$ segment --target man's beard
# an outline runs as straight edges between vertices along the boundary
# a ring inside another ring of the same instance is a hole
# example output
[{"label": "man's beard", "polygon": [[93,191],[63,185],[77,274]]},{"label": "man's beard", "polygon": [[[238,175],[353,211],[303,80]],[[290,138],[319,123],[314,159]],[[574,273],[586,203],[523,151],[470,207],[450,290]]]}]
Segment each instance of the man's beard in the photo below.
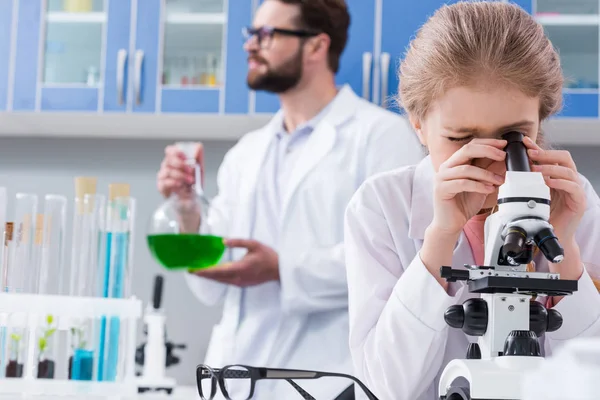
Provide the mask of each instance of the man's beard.
[{"label": "man's beard", "polygon": [[263,65],[267,65],[267,72],[263,73],[252,71],[248,72],[247,83],[251,90],[264,91],[278,94],[283,93],[295,87],[301,79],[303,71],[302,64],[302,48],[292,58],[276,69],[272,69],[261,59],[256,56],[250,56]]}]

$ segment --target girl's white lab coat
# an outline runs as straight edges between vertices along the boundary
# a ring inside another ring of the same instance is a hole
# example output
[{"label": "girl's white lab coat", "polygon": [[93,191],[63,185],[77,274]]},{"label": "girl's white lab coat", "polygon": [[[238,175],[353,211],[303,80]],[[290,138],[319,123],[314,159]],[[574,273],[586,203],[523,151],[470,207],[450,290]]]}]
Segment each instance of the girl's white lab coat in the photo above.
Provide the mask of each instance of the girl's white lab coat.
[{"label": "girl's white lab coat", "polygon": [[[417,165],[382,174],[369,180],[357,192],[349,204],[346,215],[345,240],[349,290],[350,346],[356,372],[381,400],[430,400],[438,398],[437,388],[440,375],[447,363],[454,358],[465,358],[469,339],[461,330],[448,328],[442,315],[449,306],[462,303],[470,295],[462,283],[451,283],[447,294],[424,266],[418,255],[423,242],[425,230],[433,219],[433,183],[434,171],[429,156]],[[565,320],[559,331],[546,334],[543,342],[546,355],[565,340],[580,336],[600,336],[600,296],[588,273],[584,272],[578,283],[578,290],[574,295],[565,297],[556,307]],[[583,261],[597,264],[600,259],[600,200],[588,181],[583,176],[587,197],[587,209],[576,235]],[[475,263],[467,238],[462,234],[454,252],[453,268]],[[540,258],[535,260],[538,270],[548,270],[547,262]]]},{"label": "girl's white lab coat", "polygon": [[[280,283],[270,283],[245,289],[255,293],[242,302],[241,289],[188,275],[186,279],[193,292],[202,302],[210,305],[224,299],[223,319],[214,328],[206,358],[206,364],[217,367],[232,363],[249,363],[253,365],[300,369],[304,368],[352,373],[348,342],[347,288],[343,244],[343,227],[344,211],[351,197],[365,179],[374,174],[418,162],[424,157],[422,148],[407,122],[403,118],[375,106],[356,96],[346,85],[335,98],[326,116],[319,122],[303,147],[283,198],[279,255]],[[276,115],[266,127],[246,135],[227,153],[218,173],[218,195],[212,202],[210,223],[215,233],[234,238],[251,238],[259,171],[272,139],[281,127],[281,117]],[[301,385],[317,399],[330,399],[342,386],[329,389],[326,381],[302,381]],[[255,337],[241,337],[235,334],[241,324],[255,324],[261,328]],[[256,395],[255,398],[292,399],[287,392]],[[264,381],[256,386],[259,391],[269,386],[269,381]],[[276,319],[271,312],[273,304],[277,304]],[[238,251],[233,258],[239,258],[244,254]],[[342,383],[344,387],[351,385],[350,381]]]}]

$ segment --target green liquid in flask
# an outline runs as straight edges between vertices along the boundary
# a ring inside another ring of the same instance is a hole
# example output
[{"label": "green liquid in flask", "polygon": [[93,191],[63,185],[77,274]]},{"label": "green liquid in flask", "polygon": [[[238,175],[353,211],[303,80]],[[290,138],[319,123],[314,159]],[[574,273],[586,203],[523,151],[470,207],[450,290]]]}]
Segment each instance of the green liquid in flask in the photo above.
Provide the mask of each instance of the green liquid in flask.
[{"label": "green liquid in flask", "polygon": [[195,270],[205,269],[215,265],[221,260],[226,248],[223,242],[223,238],[218,236],[194,234],[156,234],[147,236],[148,244],[152,254],[158,262],[166,268],[172,270],[180,269]]}]

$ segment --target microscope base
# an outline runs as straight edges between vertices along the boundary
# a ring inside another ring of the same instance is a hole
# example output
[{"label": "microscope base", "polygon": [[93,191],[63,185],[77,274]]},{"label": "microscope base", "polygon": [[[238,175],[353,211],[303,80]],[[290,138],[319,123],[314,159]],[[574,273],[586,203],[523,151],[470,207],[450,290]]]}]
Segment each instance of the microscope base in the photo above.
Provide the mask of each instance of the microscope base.
[{"label": "microscope base", "polygon": [[541,357],[517,356],[501,356],[485,360],[478,359],[474,360],[452,360],[446,367],[440,379],[439,386],[440,400],[522,400],[522,379],[528,373],[540,367],[545,359]]},{"label": "microscope base", "polygon": [[171,394],[174,389],[176,385],[175,379],[166,377],[160,378],[152,378],[136,377],[136,383],[138,387],[138,392],[141,393],[152,391],[163,391],[167,393],[167,394]]}]

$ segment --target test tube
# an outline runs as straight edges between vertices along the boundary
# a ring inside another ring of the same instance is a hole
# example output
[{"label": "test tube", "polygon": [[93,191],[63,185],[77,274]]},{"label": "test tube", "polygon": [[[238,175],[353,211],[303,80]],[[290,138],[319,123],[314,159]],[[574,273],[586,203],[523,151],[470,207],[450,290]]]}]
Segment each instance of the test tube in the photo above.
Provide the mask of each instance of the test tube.
[{"label": "test tube", "polygon": [[[103,297],[116,298],[123,298],[131,295],[131,280],[132,250],[135,213],[135,200],[130,195],[130,186],[126,184],[110,184],[109,189],[109,201],[107,210],[106,255],[106,260],[102,287]],[[119,348],[125,348],[126,335],[121,335],[121,325],[118,317],[111,317],[107,322],[105,318],[101,321],[98,381],[114,381],[125,373],[124,368],[124,355],[119,353]]]},{"label": "test tube", "polygon": [[[36,194],[17,193],[15,205],[15,223],[14,248],[10,255],[7,274],[8,292],[14,292],[18,293],[26,291],[28,287],[27,277],[32,273],[31,264],[31,256],[33,233],[35,229],[35,216],[37,212],[38,198]],[[30,347],[26,353],[24,344],[29,342],[28,330],[22,327],[12,325],[9,318],[9,334],[8,338],[9,356],[5,371],[6,377],[19,378],[23,376],[24,366],[26,357],[30,359]]]},{"label": "test tube", "polygon": [[[7,260],[7,247],[8,243],[7,238],[6,220],[7,204],[7,196],[5,187],[0,187],[0,256],[0,291],[4,292],[7,287],[7,267],[8,269]],[[6,329],[3,325],[0,329],[0,378],[4,377],[6,354],[6,336],[7,334]]]},{"label": "test tube", "polygon": [[[103,244],[101,233],[104,228],[104,208],[105,200],[104,196],[96,194],[96,178],[78,177],[75,181],[76,194],[74,208],[71,263],[69,293],[73,296],[94,296],[97,279],[98,266],[101,261]],[[69,379],[78,380],[93,380],[94,371],[94,364],[95,324],[93,319],[77,319],[71,328],[70,344],[73,351],[69,361]]]},{"label": "test tube", "polygon": [[[9,261],[12,253],[13,245],[13,231],[14,224],[11,222],[6,222],[5,227],[1,230],[3,231],[2,248],[2,257],[0,260],[1,265],[0,268],[1,275],[0,276],[1,281],[0,284],[0,291],[4,292],[8,292],[8,279]],[[9,333],[6,327],[2,326],[0,329],[0,378],[4,377],[5,373],[7,357],[8,357],[8,337]]]},{"label": "test tube", "polygon": [[41,294],[66,294],[66,282],[64,282],[65,272],[65,245],[66,219],[67,199],[63,196],[50,194],[45,196],[43,220],[43,249],[41,261],[38,287]]},{"label": "test tube", "polygon": [[[39,260],[39,278],[37,282],[37,292],[41,294],[60,294],[63,289],[64,265],[64,257],[65,247],[64,240],[66,225],[66,213],[67,199],[63,196],[50,194],[45,196],[43,213],[40,225],[36,226],[36,230],[41,238],[36,234],[35,242],[41,241],[41,248]],[[59,321],[55,315],[45,315],[42,321],[37,340],[38,348],[38,355],[37,378],[53,379],[56,371],[58,341],[57,328]]]},{"label": "test tube", "polygon": [[[5,241],[5,233],[7,206],[7,195],[5,187],[0,187],[0,238],[3,244]],[[4,263],[4,243],[0,248],[0,277],[4,283],[5,272]],[[0,289],[3,290],[4,285]]]}]

